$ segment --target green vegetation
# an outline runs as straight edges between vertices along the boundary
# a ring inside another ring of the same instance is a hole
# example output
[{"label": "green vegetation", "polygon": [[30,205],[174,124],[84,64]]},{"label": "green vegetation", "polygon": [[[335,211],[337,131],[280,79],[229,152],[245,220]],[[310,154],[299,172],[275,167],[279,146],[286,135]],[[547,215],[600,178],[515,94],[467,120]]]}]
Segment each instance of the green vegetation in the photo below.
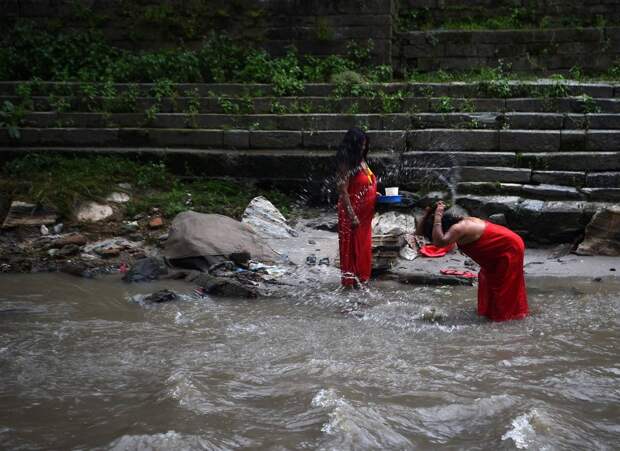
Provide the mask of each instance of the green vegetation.
[{"label": "green vegetation", "polygon": [[39,154],[29,154],[9,162],[2,168],[2,189],[13,196],[53,207],[68,216],[78,202],[89,199],[102,200],[113,190],[118,190],[117,183],[130,182],[133,188],[132,199],[127,208],[126,215],[131,216],[148,211],[157,206],[168,218],[190,208],[196,211],[224,214],[239,218],[250,199],[258,195],[265,195],[285,214],[290,211],[291,199],[282,193],[274,190],[263,190],[249,184],[223,180],[184,181],[171,172],[164,161],[148,163],[117,156],[70,156]]},{"label": "green vegetation", "polygon": [[[374,45],[371,39],[364,45],[359,45],[352,41],[348,45],[348,54],[344,56],[332,55],[328,57],[300,56],[292,46],[284,57],[272,58],[266,51],[238,43],[222,35],[211,34],[196,51],[182,48],[140,52],[126,50],[108,45],[100,31],[93,29],[82,31],[48,31],[29,22],[18,22],[0,44],[0,80],[22,80],[39,79],[65,81],[106,82],[168,82],[168,86],[178,82],[242,82],[273,83],[276,95],[291,95],[301,91],[304,82],[327,82],[332,75],[347,70],[363,71],[371,80],[384,79],[392,72],[383,66],[373,67],[368,63]],[[164,84],[154,89],[166,88]],[[85,93],[93,97],[94,92]]]},{"label": "green vegetation", "polygon": [[410,8],[405,2],[400,8],[397,24],[398,29],[402,31],[414,31],[436,29],[465,30],[535,29],[542,29],[556,27],[603,27],[611,25],[602,15],[596,15],[592,17],[563,15],[547,16],[531,8],[523,7],[502,10],[496,8],[493,15],[489,15],[489,9],[485,7],[469,5],[465,6],[445,6],[441,9],[443,13],[439,15],[439,10],[433,12],[430,8]]}]

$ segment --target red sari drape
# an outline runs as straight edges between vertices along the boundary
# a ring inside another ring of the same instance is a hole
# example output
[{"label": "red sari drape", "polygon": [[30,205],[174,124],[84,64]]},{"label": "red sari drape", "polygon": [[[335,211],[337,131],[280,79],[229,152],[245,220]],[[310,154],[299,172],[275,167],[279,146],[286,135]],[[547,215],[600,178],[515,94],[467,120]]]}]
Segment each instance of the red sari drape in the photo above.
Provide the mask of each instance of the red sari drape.
[{"label": "red sari drape", "polygon": [[376,176],[369,170],[360,169],[356,174],[350,177],[347,189],[353,209],[360,223],[357,227],[353,228],[344,203],[341,198],[338,203],[338,224],[341,282],[343,286],[352,286],[359,282],[366,282],[370,278],[372,266],[372,229],[371,224],[375,209],[376,197]]},{"label": "red sari drape", "polygon": [[525,247],[523,241],[517,234],[502,226],[487,222],[482,236],[475,242],[465,245],[458,245],[461,250],[480,265],[478,295],[478,314],[495,321],[501,321],[524,318],[528,313],[528,306],[523,265]]}]

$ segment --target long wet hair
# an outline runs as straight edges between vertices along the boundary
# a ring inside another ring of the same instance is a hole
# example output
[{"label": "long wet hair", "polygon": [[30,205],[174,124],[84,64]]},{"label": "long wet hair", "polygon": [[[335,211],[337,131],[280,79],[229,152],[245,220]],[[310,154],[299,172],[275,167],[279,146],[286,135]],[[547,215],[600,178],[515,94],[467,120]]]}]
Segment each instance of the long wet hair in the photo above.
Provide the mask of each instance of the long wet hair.
[{"label": "long wet hair", "polygon": [[342,142],[339,146],[336,155],[336,163],[338,171],[343,171],[350,174],[354,172],[367,157],[369,150],[369,139],[366,133],[356,127],[355,127],[348,130],[344,137]]},{"label": "long wet hair", "polygon": [[[436,206],[432,210],[426,217],[422,225],[423,230],[422,231],[425,238],[432,242],[432,236]],[[442,217],[442,230],[444,234],[455,224],[456,224],[465,218],[462,216],[455,215],[451,213],[445,213]]]}]

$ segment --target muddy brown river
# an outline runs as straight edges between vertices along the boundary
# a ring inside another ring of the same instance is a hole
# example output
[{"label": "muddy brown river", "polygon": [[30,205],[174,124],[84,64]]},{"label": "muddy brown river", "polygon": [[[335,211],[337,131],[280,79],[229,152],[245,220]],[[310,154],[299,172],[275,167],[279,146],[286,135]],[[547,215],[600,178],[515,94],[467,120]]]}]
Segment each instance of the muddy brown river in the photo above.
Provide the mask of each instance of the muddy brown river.
[{"label": "muddy brown river", "polygon": [[[111,449],[115,450],[262,449],[282,450],[297,449],[353,450],[380,449],[546,449],[616,449],[620,441],[620,323],[620,284],[619,280],[536,279],[528,282],[532,315],[523,321],[491,324],[475,316],[475,287],[441,288],[378,284],[365,297],[372,306],[356,317],[338,312],[359,294],[336,291],[333,286],[292,290],[289,296],[254,301],[195,297],[190,286],[179,282],[126,285],[113,276],[100,280],[86,280],[58,274],[0,275],[0,447],[4,449]],[[184,294],[179,302],[143,306],[136,295],[161,288],[172,288]],[[428,323],[419,317],[430,306],[446,313],[445,323]]]}]

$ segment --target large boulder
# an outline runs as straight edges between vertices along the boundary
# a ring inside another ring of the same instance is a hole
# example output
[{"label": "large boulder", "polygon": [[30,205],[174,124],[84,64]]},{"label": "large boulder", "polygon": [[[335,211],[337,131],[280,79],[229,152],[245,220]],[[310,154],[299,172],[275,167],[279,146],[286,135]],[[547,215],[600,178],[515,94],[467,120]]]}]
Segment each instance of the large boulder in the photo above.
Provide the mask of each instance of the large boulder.
[{"label": "large boulder", "polygon": [[620,205],[614,205],[601,210],[596,213],[586,228],[584,241],[577,248],[576,253],[580,255],[593,255],[620,256]]},{"label": "large boulder", "polygon": [[297,232],[288,225],[285,218],[277,208],[268,200],[262,196],[258,196],[251,200],[243,214],[242,218],[242,222],[251,226],[259,235],[270,238],[288,238],[298,236]]},{"label": "large boulder", "polygon": [[187,211],[179,214],[173,219],[168,238],[165,243],[164,254],[169,260],[176,260],[200,257],[210,259],[209,257],[229,258],[231,254],[245,253],[250,255],[253,260],[272,261],[278,256],[249,225],[223,215],[198,213],[193,211]]}]

